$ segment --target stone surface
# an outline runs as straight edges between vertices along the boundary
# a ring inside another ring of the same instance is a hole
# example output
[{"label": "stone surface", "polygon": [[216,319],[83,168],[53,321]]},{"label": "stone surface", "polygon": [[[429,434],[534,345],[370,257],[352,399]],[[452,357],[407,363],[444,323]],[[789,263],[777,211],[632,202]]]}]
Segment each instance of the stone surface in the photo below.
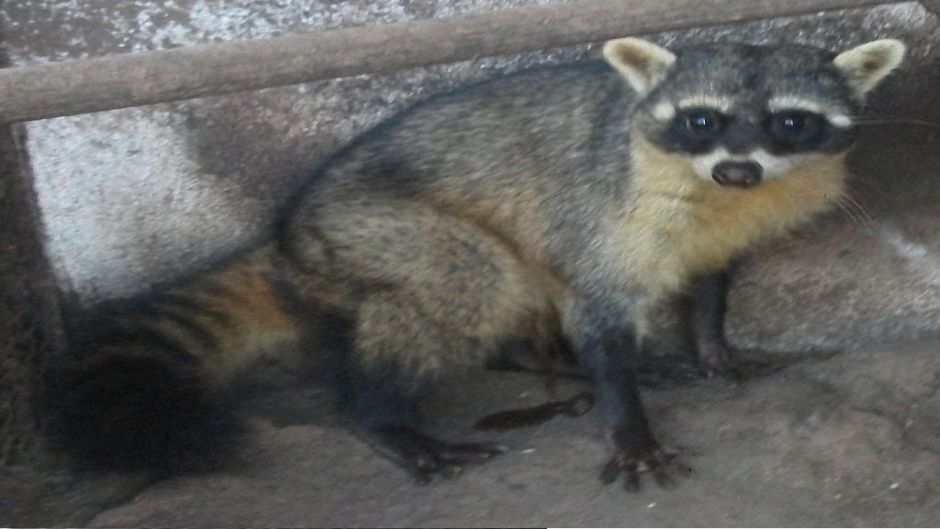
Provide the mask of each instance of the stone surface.
[{"label": "stone surface", "polygon": [[937,335],[940,312],[940,242],[936,236],[940,223],[940,215],[935,198],[940,190],[937,168],[940,164],[940,126],[874,125],[867,127],[850,161],[853,172],[850,189],[853,198],[824,218],[786,240],[766,245],[745,262],[737,275],[730,302],[727,331],[731,340],[740,347],[781,351],[856,348],[867,343]]},{"label": "stone surface", "polygon": [[[75,483],[62,476],[36,476],[0,472],[0,520],[9,525],[120,527],[294,526],[403,527],[464,526],[930,526],[940,519],[940,430],[940,341],[923,341],[867,347],[829,358],[815,357],[764,378],[737,385],[720,380],[699,381],[676,389],[645,391],[648,410],[662,442],[685,449],[682,463],[673,470],[679,486],[673,490],[659,489],[646,475],[642,492],[630,495],[616,485],[603,487],[596,478],[607,453],[596,411],[579,418],[559,417],[537,427],[485,435],[468,427],[476,418],[491,412],[541,403],[546,397],[540,380],[530,374],[476,373],[440,385],[440,398],[429,409],[434,432],[448,439],[491,439],[508,445],[512,451],[485,465],[469,469],[459,477],[422,486],[335,422],[329,393],[324,387],[287,385],[251,397],[243,408],[252,426],[250,439],[231,468],[208,475],[180,478],[149,484],[134,476],[113,476]],[[571,395],[585,387],[578,381],[563,381],[560,395]]]},{"label": "stone surface", "polygon": [[[539,380],[524,374],[486,374],[441,388],[446,395],[435,413],[437,429],[452,438],[496,439],[513,449],[493,462],[468,470],[456,479],[419,486],[393,464],[375,455],[367,445],[327,420],[317,391],[292,389],[268,396],[254,406],[255,443],[245,451],[238,470],[159,483],[124,505],[103,512],[89,523],[94,526],[478,526],[911,526],[935,524],[940,516],[938,435],[940,375],[937,341],[871,348],[829,359],[799,364],[768,378],[737,386],[718,381],[700,382],[684,388],[647,392],[648,406],[662,440],[694,451],[677,470],[677,489],[660,490],[647,475],[642,492],[630,495],[617,485],[603,487],[596,478],[607,453],[595,411],[582,418],[557,418],[539,427],[489,435],[471,432],[467,425],[487,412],[538,403],[545,398]],[[563,384],[562,394],[574,394],[581,384]]]}]

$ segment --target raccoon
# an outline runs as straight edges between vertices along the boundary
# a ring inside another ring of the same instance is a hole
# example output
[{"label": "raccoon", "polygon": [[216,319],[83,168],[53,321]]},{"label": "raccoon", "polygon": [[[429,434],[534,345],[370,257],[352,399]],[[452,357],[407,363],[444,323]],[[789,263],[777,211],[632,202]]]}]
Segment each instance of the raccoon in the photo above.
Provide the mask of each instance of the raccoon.
[{"label": "raccoon", "polygon": [[637,38],[621,38],[605,43],[602,61],[537,68],[438,95],[376,126],[325,161],[285,209],[273,240],[211,272],[109,314],[112,325],[86,324],[93,332],[80,342],[78,359],[53,386],[51,432],[77,458],[110,468],[133,466],[162,470],[218,452],[210,442],[220,437],[225,381],[258,357],[300,347],[306,353],[325,347],[340,355],[335,374],[342,387],[342,410],[354,428],[423,482],[495,456],[504,448],[487,443],[450,443],[422,433],[419,405],[442,377],[482,363],[508,341],[524,339],[545,353],[569,346],[591,378],[612,452],[600,478],[637,489],[642,471],[662,475],[675,454],[654,437],[636,383],[637,352],[645,345],[675,343],[656,326],[654,307],[679,294],[695,299],[691,323],[702,370],[732,375],[741,371],[721,337],[727,266],[757,242],[778,235],[826,210],[845,192],[845,156],[854,138],[853,119],[863,107],[865,95],[900,64],[906,47],[898,40],[877,40],[837,54],[803,45],[710,44],[672,51]]}]

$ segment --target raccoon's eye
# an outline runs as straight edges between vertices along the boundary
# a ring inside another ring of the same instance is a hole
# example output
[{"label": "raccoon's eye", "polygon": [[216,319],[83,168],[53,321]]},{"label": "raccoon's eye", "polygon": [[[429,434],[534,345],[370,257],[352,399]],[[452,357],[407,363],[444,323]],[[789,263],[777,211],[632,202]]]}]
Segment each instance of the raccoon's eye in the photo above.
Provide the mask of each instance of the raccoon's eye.
[{"label": "raccoon's eye", "polygon": [[720,132],[724,127],[725,121],[723,116],[717,112],[709,110],[693,110],[685,113],[685,125],[688,130],[696,136],[704,138],[711,137]]},{"label": "raccoon's eye", "polygon": [[808,141],[817,137],[822,128],[822,118],[818,115],[810,112],[800,111],[787,111],[771,114],[768,125],[768,130],[775,139],[790,143],[799,143]]}]

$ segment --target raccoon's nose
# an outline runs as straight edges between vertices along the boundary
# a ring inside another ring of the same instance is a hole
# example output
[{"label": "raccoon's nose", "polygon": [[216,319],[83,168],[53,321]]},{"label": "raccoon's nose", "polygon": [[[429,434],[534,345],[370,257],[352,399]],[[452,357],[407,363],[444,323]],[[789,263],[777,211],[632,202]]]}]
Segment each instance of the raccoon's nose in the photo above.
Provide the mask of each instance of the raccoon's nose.
[{"label": "raccoon's nose", "polygon": [[723,185],[747,188],[755,185],[760,182],[762,175],[762,166],[755,162],[744,162],[726,161],[716,164],[713,168],[712,175],[714,180],[720,184]]}]

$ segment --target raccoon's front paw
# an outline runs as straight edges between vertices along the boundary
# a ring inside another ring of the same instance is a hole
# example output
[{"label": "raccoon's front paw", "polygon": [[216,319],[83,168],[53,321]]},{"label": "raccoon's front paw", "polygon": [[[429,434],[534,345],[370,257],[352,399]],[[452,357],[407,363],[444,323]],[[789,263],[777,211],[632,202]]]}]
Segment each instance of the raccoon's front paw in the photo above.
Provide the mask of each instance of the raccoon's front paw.
[{"label": "raccoon's front paw", "polygon": [[461,474],[465,466],[483,463],[498,455],[508,451],[508,447],[490,443],[448,443],[420,433],[408,427],[393,427],[376,430],[383,451],[415,477],[419,484],[429,484],[436,476],[452,478]]},{"label": "raccoon's front paw", "polygon": [[623,474],[624,478],[623,486],[627,492],[636,492],[640,490],[640,474],[649,472],[661,488],[673,488],[676,484],[669,472],[669,467],[674,466],[681,451],[674,449],[661,447],[655,440],[647,436],[628,435],[623,432],[615,432],[614,439],[616,446],[613,456],[605,465],[600,475],[601,482],[606,485],[613,483]]}]

